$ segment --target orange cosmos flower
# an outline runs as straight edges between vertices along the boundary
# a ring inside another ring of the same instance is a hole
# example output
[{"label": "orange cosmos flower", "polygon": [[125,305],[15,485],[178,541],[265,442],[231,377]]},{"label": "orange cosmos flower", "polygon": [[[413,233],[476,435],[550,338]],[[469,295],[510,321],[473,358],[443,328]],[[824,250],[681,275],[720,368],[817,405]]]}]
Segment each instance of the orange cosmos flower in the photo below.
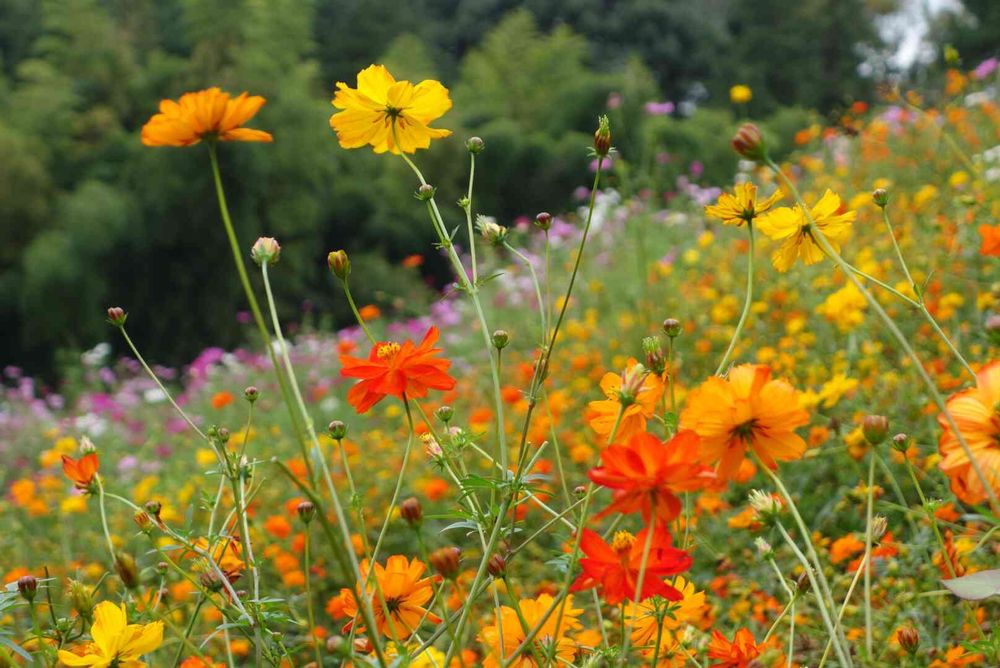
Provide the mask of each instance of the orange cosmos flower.
[{"label": "orange cosmos flower", "polygon": [[407,340],[401,345],[395,342],[378,342],[373,347],[367,360],[344,354],[340,356],[343,376],[363,379],[348,392],[348,401],[358,413],[365,413],[388,394],[402,399],[404,395],[415,398],[425,397],[429,389],[452,390],[456,380],[447,373],[451,361],[435,357],[441,350],[433,347],[439,336],[438,329],[432,326],[418,346]]},{"label": "orange cosmos flower", "polygon": [[353,89],[343,82],[337,82],[337,91],[331,104],[341,110],[330,118],[330,126],[337,134],[341,147],[350,149],[371,145],[375,153],[391,152],[398,155],[402,151],[408,153],[429,147],[432,139],[442,138],[451,135],[451,130],[431,128],[430,123],[445,114],[452,106],[448,90],[437,80],[425,80],[416,85],[408,81],[397,81],[383,65],[372,65],[357,74],[357,88]]},{"label": "orange cosmos flower", "polygon": [[[580,559],[581,573],[572,585],[572,591],[581,591],[598,587],[602,588],[604,600],[611,606],[627,599],[634,600],[647,532],[652,530],[648,527],[635,536],[626,531],[617,531],[611,544],[606,543],[596,532],[585,528],[579,545],[586,557]],[[671,601],[680,601],[684,597],[678,590],[664,581],[664,577],[680,573],[691,567],[692,560],[688,552],[673,547],[670,534],[665,526],[655,527],[642,586],[640,601],[658,594]]]},{"label": "orange cosmos flower", "polygon": [[[993,492],[1000,495],[1000,361],[993,361],[977,372],[977,386],[957,393],[949,398],[946,405]],[[938,415],[938,421],[943,431],[939,440],[939,451],[943,458],[938,467],[951,479],[951,488],[958,498],[968,504],[984,503],[988,498],[987,491],[973,468],[965,451],[943,415]]]},{"label": "orange cosmos flower", "polygon": [[989,256],[1000,257],[1000,225],[994,225],[992,226],[983,224],[977,228],[982,239],[979,253],[984,256]]},{"label": "orange cosmos flower", "polygon": [[708,646],[708,657],[717,660],[711,667],[716,668],[748,668],[760,654],[760,650],[757,645],[752,633],[747,628],[741,628],[736,632],[732,643],[717,630],[712,630],[712,639]]},{"label": "orange cosmos flower", "polygon": [[92,484],[99,467],[99,461],[97,452],[92,452],[74,460],[66,455],[62,455],[63,469],[64,473],[70,480],[74,482],[75,487],[81,490],[89,490]]},{"label": "orange cosmos flower", "polygon": [[691,393],[680,420],[682,428],[695,430],[701,438],[700,447],[703,463],[710,465],[718,463],[717,476],[731,481],[738,471],[748,447],[752,449],[768,467],[776,468],[775,460],[790,461],[801,457],[806,448],[805,442],[794,431],[809,421],[809,414],[800,407],[799,393],[786,381],[770,378],[771,371],[767,366],[746,364],[733,368],[727,378],[711,377]]},{"label": "orange cosmos flower", "polygon": [[273,142],[273,136],[267,132],[241,127],[258,112],[266,100],[260,96],[250,96],[245,91],[235,98],[215,87],[207,89],[182,95],[178,101],[164,100],[160,103],[160,112],[152,117],[142,128],[142,144],[149,146],[170,146],[181,147],[194,145],[204,140],[259,142]]},{"label": "orange cosmos flower", "polygon": [[[628,376],[637,364],[636,359],[629,359],[624,375],[611,372],[605,374],[600,381],[600,387],[607,399],[589,402],[585,414],[585,418],[593,430],[599,435],[607,439],[615,425],[621,406],[621,395],[623,383],[623,376]],[[633,401],[626,407],[616,434],[616,439],[626,439],[635,434],[644,432],[647,420],[653,417],[663,392],[662,382],[651,372],[645,378],[635,394]]]},{"label": "orange cosmos flower", "polygon": [[[443,620],[423,607],[433,597],[432,578],[422,576],[426,569],[425,564],[417,559],[410,560],[401,554],[389,557],[384,567],[376,562],[374,574],[389,612],[389,618],[385,618],[385,611],[375,594],[375,583],[369,585],[366,595],[372,603],[377,631],[385,636],[407,639],[424,620],[437,625]],[[354,626],[358,612],[357,600],[354,592],[344,588],[341,592],[344,613],[353,619],[343,627],[343,633],[349,633]],[[361,565],[362,580],[367,580],[370,565],[366,558]]]},{"label": "orange cosmos flower", "polygon": [[601,452],[602,466],[591,470],[588,475],[594,483],[614,490],[612,502],[598,517],[614,512],[629,513],[640,511],[645,521],[649,522],[651,517],[660,522],[668,522],[677,517],[681,510],[681,503],[675,493],[696,490],[703,486],[708,470],[697,462],[699,437],[694,431],[683,430],[666,443],[645,431],[630,437],[625,445],[612,445]]}]

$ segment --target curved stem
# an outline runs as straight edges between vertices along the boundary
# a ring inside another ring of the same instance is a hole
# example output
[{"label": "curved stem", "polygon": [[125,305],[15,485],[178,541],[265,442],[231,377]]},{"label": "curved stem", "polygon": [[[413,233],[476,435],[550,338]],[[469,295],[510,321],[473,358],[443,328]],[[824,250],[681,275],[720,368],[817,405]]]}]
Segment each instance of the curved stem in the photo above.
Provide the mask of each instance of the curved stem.
[{"label": "curved stem", "polygon": [[528,268],[531,276],[537,299],[541,323],[541,340],[544,345],[547,335],[546,308],[537,274],[532,262],[523,254],[504,240],[503,244],[508,250],[522,261]]},{"label": "curved stem", "polygon": [[376,340],[369,329],[365,321],[361,315],[352,296],[347,278],[346,277],[342,279],[342,286],[351,309],[359,325],[370,343],[375,344]]},{"label": "curved stem", "polygon": [[715,375],[718,376],[722,374],[728,363],[747,320],[752,306],[755,242],[753,224],[749,221],[747,225],[749,244],[747,270],[747,280],[745,300],[743,309],[732,338],[726,351],[716,370]]}]

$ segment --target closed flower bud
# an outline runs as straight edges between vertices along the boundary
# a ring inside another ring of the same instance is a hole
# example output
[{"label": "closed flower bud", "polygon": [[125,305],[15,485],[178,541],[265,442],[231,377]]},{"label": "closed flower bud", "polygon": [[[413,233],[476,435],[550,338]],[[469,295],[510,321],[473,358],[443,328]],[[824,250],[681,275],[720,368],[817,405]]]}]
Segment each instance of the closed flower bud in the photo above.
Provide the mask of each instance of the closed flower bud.
[{"label": "closed flower bud", "polygon": [[452,547],[444,547],[434,551],[429,556],[429,562],[438,574],[447,579],[454,579],[459,573],[461,552],[458,547],[450,546]]},{"label": "closed flower bud", "polygon": [[346,653],[348,645],[343,636],[337,635],[332,635],[326,639],[326,648],[329,653],[337,655],[341,655]]},{"label": "closed flower bud", "polygon": [[156,564],[154,568],[155,572],[161,577],[167,573],[169,569],[169,565],[165,562],[161,561]]},{"label": "closed flower bud", "polygon": [[314,504],[310,501],[302,501],[296,506],[296,511],[300,519],[307,525],[311,522],[315,515],[316,509]]},{"label": "closed flower bud", "polygon": [[142,532],[147,533],[153,529],[154,525],[152,520],[148,513],[140,510],[135,512],[133,518],[138,527]]},{"label": "closed flower bud", "polygon": [[26,575],[17,579],[17,589],[23,598],[30,602],[34,599],[37,588],[37,579],[32,575]]},{"label": "closed flower bud", "polygon": [[257,387],[253,386],[250,386],[244,389],[244,396],[247,401],[252,404],[259,398],[259,391]]},{"label": "closed flower bud", "polygon": [[454,409],[450,406],[444,405],[435,410],[435,417],[443,423],[448,424],[452,419],[454,415]]},{"label": "closed flower bud", "polygon": [[329,253],[327,259],[329,268],[334,275],[341,280],[345,280],[351,273],[351,263],[348,254],[343,250],[336,250]]},{"label": "closed flower bud", "polygon": [[493,332],[492,337],[492,341],[497,350],[501,350],[507,346],[510,339],[509,334],[506,330],[500,329]]},{"label": "closed flower bud", "polygon": [[658,376],[664,372],[666,365],[666,359],[659,340],[655,337],[647,337],[642,340],[642,347],[645,354],[646,365]]},{"label": "closed flower bud", "polygon": [[766,147],[762,136],[759,129],[756,125],[748,123],[741,126],[732,139],[731,144],[734,150],[740,155],[750,160],[757,162],[763,161],[767,156]]},{"label": "closed flower bud", "polygon": [[755,489],[749,493],[749,504],[759,519],[764,520],[768,520],[774,518],[780,511],[782,507],[780,501],[770,494],[761,490]]},{"label": "closed flower bud", "polygon": [[807,593],[811,588],[811,582],[809,578],[807,573],[803,572],[796,579],[796,591],[801,594]]},{"label": "closed flower bud", "polygon": [[267,264],[272,265],[276,263],[280,256],[280,246],[274,237],[260,237],[253,245],[251,249],[251,258],[259,265]]},{"label": "closed flower bud", "polygon": [[466,146],[469,152],[473,154],[477,154],[483,151],[485,147],[485,142],[481,138],[477,136],[473,136],[466,141]]},{"label": "closed flower bud", "polygon": [[909,441],[909,437],[904,433],[899,433],[892,437],[892,444],[893,448],[899,452],[905,452],[907,449]]},{"label": "closed flower bud", "polygon": [[216,432],[215,438],[222,444],[227,444],[231,437],[231,434],[228,428],[223,427],[219,427]]},{"label": "closed flower bud", "polygon": [[328,428],[328,432],[331,438],[338,441],[342,440],[346,437],[347,431],[347,427],[345,423],[339,420],[334,420],[329,423]]},{"label": "closed flower bud", "polygon": [[594,151],[600,157],[608,156],[612,148],[611,143],[612,142],[609,119],[606,115],[599,116],[599,125],[594,135]]},{"label": "closed flower bud", "polygon": [[437,188],[425,183],[419,187],[415,194],[416,198],[421,201],[430,201],[434,196]]},{"label": "closed flower bud", "polygon": [[888,419],[884,416],[878,415],[868,415],[863,418],[862,425],[862,432],[865,439],[870,445],[874,446],[880,444],[888,437],[889,425]]},{"label": "closed flower bud", "polygon": [[762,537],[757,537],[755,540],[755,544],[759,557],[766,558],[773,553],[773,547]]},{"label": "closed flower bud", "polygon": [[153,518],[159,518],[162,509],[162,505],[159,501],[153,500],[145,502],[144,507],[145,511]]},{"label": "closed flower bud", "polygon": [[587,490],[586,486],[579,485],[574,488],[574,495],[578,497],[582,497],[586,495]]},{"label": "closed flower bud", "polygon": [[495,578],[503,578],[506,573],[506,560],[501,554],[493,554],[488,561],[487,568],[489,574]]},{"label": "closed flower bud", "polygon": [[222,581],[215,572],[204,572],[199,577],[200,584],[206,589],[211,592],[216,592],[221,591],[224,585]]},{"label": "closed flower bud", "polygon": [[401,502],[399,506],[400,516],[412,526],[416,526],[420,524],[422,520],[422,508],[418,499],[414,497],[409,497]]},{"label": "closed flower bud", "polygon": [[116,556],[114,564],[115,571],[127,588],[132,589],[136,588],[139,584],[139,572],[135,561],[133,557],[127,553],[121,553]]},{"label": "closed flower bud", "polygon": [[897,634],[897,639],[901,647],[909,654],[915,655],[918,649],[920,641],[919,634],[916,628],[908,625],[900,628]]},{"label": "closed flower bud", "polygon": [[117,327],[123,327],[127,318],[126,312],[121,307],[112,307],[107,309],[107,318],[109,323]]},{"label": "closed flower bud", "polygon": [[94,607],[93,594],[89,587],[79,581],[70,579],[67,589],[68,598],[73,609],[80,615],[84,617],[89,617]]},{"label": "closed flower bud", "polygon": [[873,540],[878,541],[884,536],[888,528],[888,522],[887,518],[881,515],[876,515],[872,520],[871,532]]},{"label": "closed flower bud", "polygon": [[667,336],[671,338],[676,338],[681,333],[682,329],[680,321],[673,318],[668,318],[662,322],[662,329]]},{"label": "closed flower bud", "polygon": [[889,196],[888,191],[884,188],[878,188],[873,191],[872,196],[874,202],[877,206],[881,208],[885,208],[888,202],[888,198]]},{"label": "closed flower bud", "polygon": [[97,451],[97,447],[89,437],[84,436],[80,439],[79,452],[84,455],[93,453]]},{"label": "closed flower bud", "polygon": [[552,222],[552,215],[547,212],[540,212],[535,217],[534,223],[540,230],[547,231],[551,228]]}]

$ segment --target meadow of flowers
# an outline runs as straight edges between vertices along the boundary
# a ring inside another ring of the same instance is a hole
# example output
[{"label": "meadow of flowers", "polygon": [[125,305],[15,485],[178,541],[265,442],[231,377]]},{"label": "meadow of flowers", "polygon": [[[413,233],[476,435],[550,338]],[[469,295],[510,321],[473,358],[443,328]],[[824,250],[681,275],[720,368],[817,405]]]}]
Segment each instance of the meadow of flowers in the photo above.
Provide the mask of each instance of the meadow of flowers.
[{"label": "meadow of flowers", "polygon": [[[155,305],[108,308],[109,336],[120,337],[132,354],[114,360],[102,344],[87,353],[61,395],[44,391],[16,368],[6,368],[0,414],[0,579],[0,666],[517,666],[1000,666],[1000,271],[1000,119],[994,65],[950,74],[937,106],[913,93],[890,92],[875,109],[858,104],[833,127],[802,128],[792,160],[772,162],[767,132],[747,123],[732,138],[739,166],[732,183],[700,184],[693,175],[633,193],[614,140],[613,116],[598,119],[592,148],[580,147],[580,208],[501,222],[476,209],[475,163],[491,159],[488,142],[448,136],[449,90],[441,83],[399,81],[377,64],[337,87],[330,124],[343,150],[373,151],[412,170],[414,198],[439,240],[407,261],[418,281],[419,256],[439,252],[451,263],[455,280],[426,313],[405,319],[353,300],[350,240],[328,254],[331,283],[356,314],[357,325],[331,333],[280,320],[271,284],[282,281],[281,239],[239,239],[225,199],[219,152],[267,150],[270,132],[249,127],[265,99],[212,88],[163,102],[141,132],[144,145],[207,153],[204,179],[213,181],[230,247],[217,249],[245,287],[245,302],[232,304],[253,343],[232,352],[209,347],[183,370],[148,365],[129,322],[157,317]],[[465,141],[469,162],[468,189],[444,198],[419,163],[438,141]],[[734,104],[753,94],[738,85]]]}]

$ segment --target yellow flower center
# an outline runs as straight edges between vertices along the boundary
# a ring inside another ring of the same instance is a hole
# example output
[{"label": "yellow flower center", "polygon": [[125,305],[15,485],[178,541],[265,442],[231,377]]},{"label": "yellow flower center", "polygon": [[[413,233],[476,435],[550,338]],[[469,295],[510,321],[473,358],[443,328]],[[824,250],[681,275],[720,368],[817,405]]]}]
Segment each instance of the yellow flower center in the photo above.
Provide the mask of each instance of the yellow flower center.
[{"label": "yellow flower center", "polygon": [[625,552],[631,549],[635,542],[635,536],[629,532],[624,530],[622,531],[617,531],[614,536],[611,545],[612,549],[620,553]]},{"label": "yellow flower center", "polygon": [[391,359],[399,352],[401,348],[400,344],[393,342],[386,342],[378,345],[376,349],[376,356],[381,360],[387,360]]}]

